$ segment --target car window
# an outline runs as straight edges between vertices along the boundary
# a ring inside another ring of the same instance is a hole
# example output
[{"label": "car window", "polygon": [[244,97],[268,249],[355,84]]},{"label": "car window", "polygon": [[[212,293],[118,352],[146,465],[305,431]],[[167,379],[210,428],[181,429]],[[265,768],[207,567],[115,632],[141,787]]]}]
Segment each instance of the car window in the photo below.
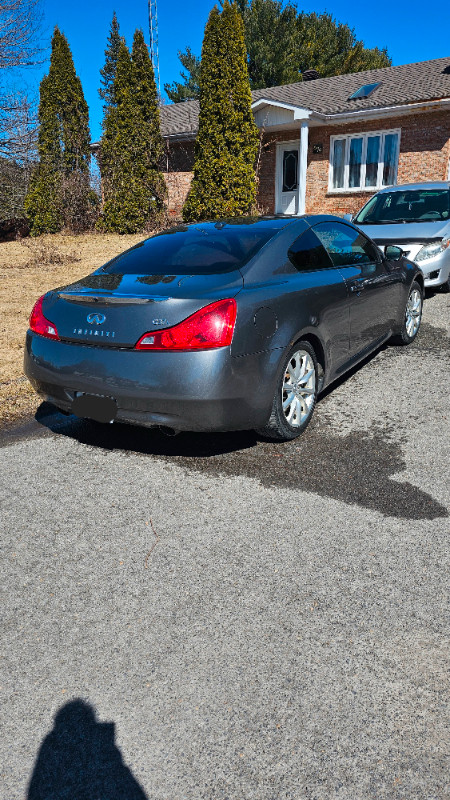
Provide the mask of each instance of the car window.
[{"label": "car window", "polygon": [[445,221],[450,220],[450,191],[446,189],[417,189],[415,190],[401,190],[380,193],[371,199],[355,218],[355,222],[359,225],[378,224],[385,224],[399,222],[422,222]]},{"label": "car window", "polygon": [[348,266],[354,265],[358,266],[371,263],[379,263],[381,260],[381,255],[377,247],[366,238],[363,234],[352,227],[338,222],[326,222],[314,226],[314,231],[327,250],[335,267]]},{"label": "car window", "polygon": [[291,245],[288,252],[288,256],[292,264],[300,271],[314,271],[312,270],[331,268],[333,265],[328,254],[323,245],[310,227]]},{"label": "car window", "polygon": [[263,224],[227,224],[220,222],[176,227],[155,235],[116,257],[103,268],[105,272],[116,274],[135,274],[146,276],[165,274],[180,275],[184,274],[197,275],[229,272],[240,268],[262,248],[279,231],[276,227]]}]

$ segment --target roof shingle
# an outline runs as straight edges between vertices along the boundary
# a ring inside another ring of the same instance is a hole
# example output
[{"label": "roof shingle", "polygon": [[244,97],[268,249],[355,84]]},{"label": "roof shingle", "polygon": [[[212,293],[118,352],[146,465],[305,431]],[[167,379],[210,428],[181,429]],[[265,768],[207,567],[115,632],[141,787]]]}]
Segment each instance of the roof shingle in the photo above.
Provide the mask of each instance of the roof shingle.
[{"label": "roof shingle", "polygon": [[[365,109],[378,109],[394,106],[450,98],[450,57],[410,64],[336,76],[263,89],[253,90],[252,100],[267,99],[292,105],[325,115],[336,114]],[[163,136],[194,134],[198,129],[199,101],[187,101],[187,102],[164,106],[161,110],[161,121]],[[382,83],[369,97],[349,100],[349,96],[363,85],[378,82]]]}]

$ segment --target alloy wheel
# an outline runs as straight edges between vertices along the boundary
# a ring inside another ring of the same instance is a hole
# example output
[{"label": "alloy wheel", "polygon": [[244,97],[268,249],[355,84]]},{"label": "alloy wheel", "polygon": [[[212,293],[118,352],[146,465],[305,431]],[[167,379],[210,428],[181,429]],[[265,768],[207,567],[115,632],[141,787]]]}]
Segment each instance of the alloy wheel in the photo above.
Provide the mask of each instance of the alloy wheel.
[{"label": "alloy wheel", "polygon": [[405,311],[406,318],[405,320],[406,332],[409,338],[413,338],[416,334],[419,328],[420,324],[422,308],[422,297],[420,291],[414,288],[410,293],[406,307],[406,313]]},{"label": "alloy wheel", "polygon": [[304,350],[297,350],[291,357],[287,365],[282,385],[282,407],[287,423],[293,427],[298,427],[304,424],[314,409],[316,386],[316,372],[314,362],[310,354]]}]

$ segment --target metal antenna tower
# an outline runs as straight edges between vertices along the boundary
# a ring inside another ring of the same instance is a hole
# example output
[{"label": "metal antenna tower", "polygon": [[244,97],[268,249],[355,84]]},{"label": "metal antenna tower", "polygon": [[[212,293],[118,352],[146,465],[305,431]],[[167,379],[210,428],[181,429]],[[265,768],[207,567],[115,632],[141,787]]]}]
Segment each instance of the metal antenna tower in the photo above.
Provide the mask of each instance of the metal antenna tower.
[{"label": "metal antenna tower", "polygon": [[157,0],[148,0],[149,29],[150,35],[150,57],[153,65],[156,85],[159,97],[161,96],[160,76],[159,67],[158,38],[157,2]]}]

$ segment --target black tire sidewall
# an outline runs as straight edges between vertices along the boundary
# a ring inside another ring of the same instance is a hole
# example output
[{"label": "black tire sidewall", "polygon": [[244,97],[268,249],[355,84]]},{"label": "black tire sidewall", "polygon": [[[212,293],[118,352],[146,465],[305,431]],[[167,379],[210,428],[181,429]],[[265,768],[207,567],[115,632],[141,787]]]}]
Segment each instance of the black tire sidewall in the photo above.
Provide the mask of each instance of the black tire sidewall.
[{"label": "black tire sidewall", "polygon": [[[276,392],[273,403],[272,418],[275,417],[278,430],[286,435],[286,439],[293,439],[300,435],[307,427],[313,415],[317,397],[318,367],[317,357],[313,348],[307,340],[301,340],[291,347],[281,363],[281,368],[278,377],[276,388]],[[303,350],[308,353],[313,360],[316,380],[315,385],[314,403],[311,412],[308,417],[300,426],[296,427],[291,426],[287,421],[282,406],[282,387],[286,370],[289,362],[294,354],[299,350]]]}]

